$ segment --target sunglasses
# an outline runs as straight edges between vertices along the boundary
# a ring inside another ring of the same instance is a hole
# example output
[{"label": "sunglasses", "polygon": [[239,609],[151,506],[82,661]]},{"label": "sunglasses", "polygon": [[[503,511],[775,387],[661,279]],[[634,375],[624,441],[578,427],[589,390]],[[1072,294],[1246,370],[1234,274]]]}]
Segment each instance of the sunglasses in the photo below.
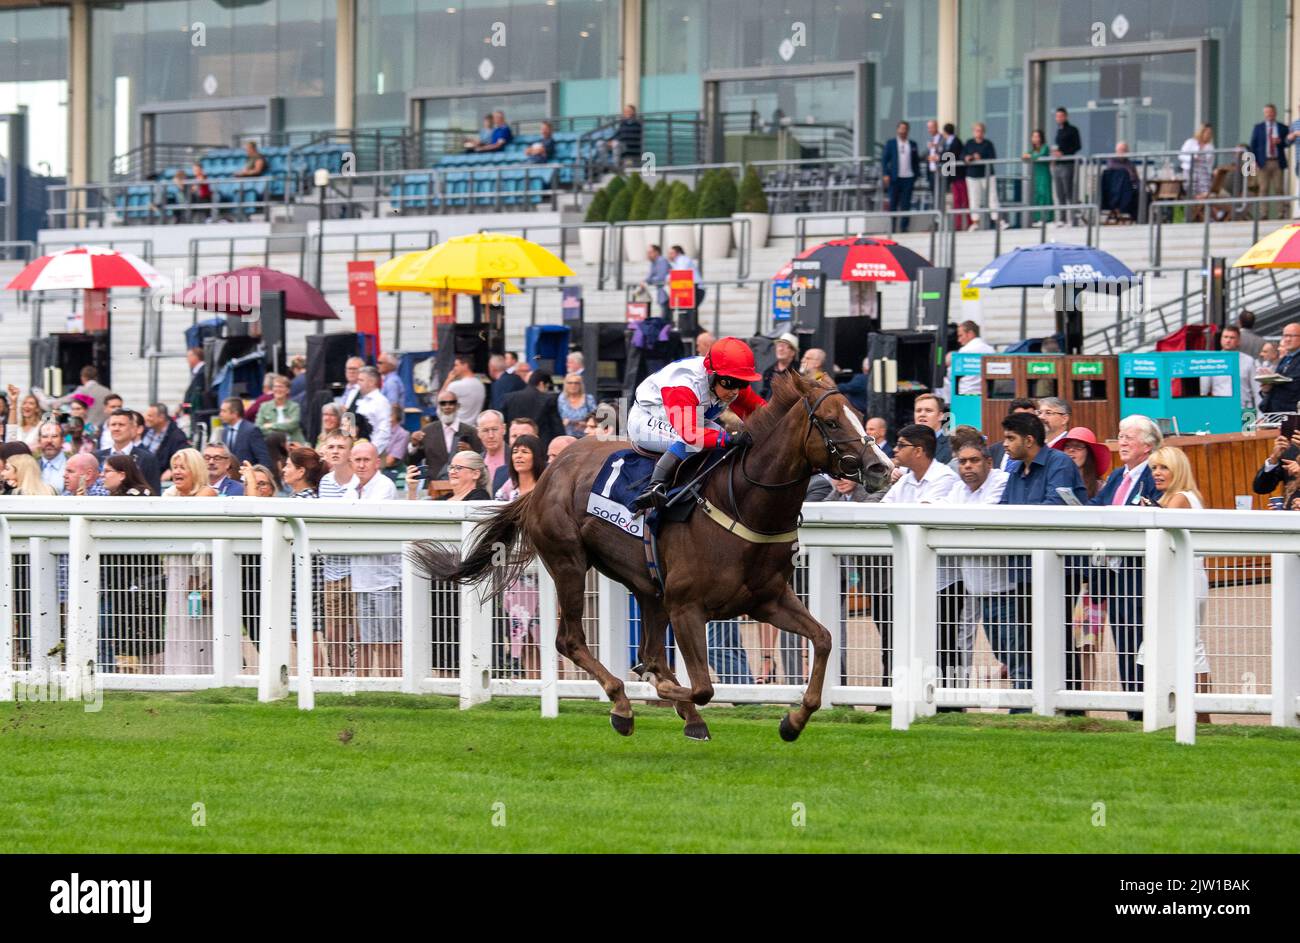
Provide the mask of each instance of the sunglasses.
[{"label": "sunglasses", "polygon": [[458,401],[454,400],[439,400],[438,403],[439,406],[458,406]]},{"label": "sunglasses", "polygon": [[725,376],[719,376],[717,381],[719,385],[728,390],[739,390],[749,385],[748,381],[733,377]]}]

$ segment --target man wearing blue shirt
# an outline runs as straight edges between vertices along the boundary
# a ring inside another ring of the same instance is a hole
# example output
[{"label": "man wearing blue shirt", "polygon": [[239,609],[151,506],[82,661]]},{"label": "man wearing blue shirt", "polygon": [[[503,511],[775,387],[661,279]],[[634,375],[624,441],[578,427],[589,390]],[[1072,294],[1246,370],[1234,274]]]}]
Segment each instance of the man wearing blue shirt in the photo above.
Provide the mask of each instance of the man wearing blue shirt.
[{"label": "man wearing blue shirt", "polygon": [[999,503],[1006,504],[1058,505],[1066,504],[1056,489],[1065,488],[1073,492],[1080,504],[1088,503],[1087,494],[1077,467],[1067,454],[1044,446],[1045,428],[1041,420],[1035,415],[1027,413],[1012,413],[1002,421],[1005,452],[1012,460],[1008,466],[1010,478]]},{"label": "man wearing blue shirt", "polygon": [[499,110],[493,112],[493,119],[494,125],[489,143],[481,144],[474,149],[478,152],[489,152],[502,150],[513,140],[513,133],[507,123],[503,111]]}]

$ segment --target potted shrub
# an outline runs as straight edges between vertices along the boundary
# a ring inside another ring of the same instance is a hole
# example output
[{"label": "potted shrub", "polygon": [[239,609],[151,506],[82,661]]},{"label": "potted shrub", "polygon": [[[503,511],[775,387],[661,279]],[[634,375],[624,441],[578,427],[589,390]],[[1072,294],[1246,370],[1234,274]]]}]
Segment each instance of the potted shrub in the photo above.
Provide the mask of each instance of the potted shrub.
[{"label": "potted shrub", "polygon": [[606,232],[605,222],[610,208],[609,188],[605,187],[596,192],[585,216],[585,222],[599,225],[580,228],[578,232],[581,255],[587,265],[596,265],[600,263],[602,243]]},{"label": "potted shrub", "polygon": [[697,251],[695,232],[696,227],[691,222],[698,217],[696,195],[683,183],[678,182],[673,185],[673,192],[669,199],[668,220],[673,221],[664,228],[664,250],[675,244],[681,246],[687,255],[694,257]]},{"label": "potted shrub", "polygon": [[[736,207],[736,211],[731,214],[734,220],[748,219],[750,223],[750,231],[751,249],[760,249],[766,246],[770,227],[770,219],[766,197],[756,168],[751,165],[747,168],[739,188]],[[733,233],[738,244],[741,240],[743,226],[738,222],[733,222]]]},{"label": "potted shrub", "polygon": [[[734,205],[728,201],[728,182],[732,178],[724,168],[710,172],[701,185],[698,202],[697,214],[700,219],[730,218]],[[700,225],[700,256],[711,259],[724,258],[730,255],[732,246],[732,223],[705,223]]]},{"label": "potted shrub", "polygon": [[[611,224],[627,221],[629,214],[633,195],[629,188],[623,186],[618,193],[611,196],[610,208],[605,221]],[[611,251],[616,251],[619,244],[616,236],[611,244]],[[622,231],[620,227],[617,231],[622,236]]]}]

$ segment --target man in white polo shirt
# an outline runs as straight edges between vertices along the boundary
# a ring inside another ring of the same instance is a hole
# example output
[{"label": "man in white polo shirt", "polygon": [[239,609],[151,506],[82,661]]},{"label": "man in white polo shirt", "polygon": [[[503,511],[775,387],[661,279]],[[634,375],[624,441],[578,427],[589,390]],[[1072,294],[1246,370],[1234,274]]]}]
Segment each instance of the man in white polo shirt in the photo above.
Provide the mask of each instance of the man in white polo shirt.
[{"label": "man in white polo shirt", "polygon": [[[359,554],[352,558],[351,571],[352,589],[355,597],[360,643],[360,663],[362,673],[374,676],[396,677],[400,674],[401,656],[401,554]],[[398,494],[392,480],[380,473],[379,451],[369,442],[359,442],[352,447],[351,462],[357,480],[353,500],[364,502],[395,500]]]},{"label": "man in white polo shirt", "polygon": [[[339,554],[323,554],[322,559],[322,574],[324,585],[325,674],[338,676],[354,674],[356,658],[356,610],[351,581],[351,556]],[[352,500],[355,496],[357,477],[351,465],[352,437],[337,431],[328,437],[322,448],[322,457],[329,469],[318,485],[319,498],[323,500]]]},{"label": "man in white polo shirt", "polygon": [[891,486],[881,503],[937,503],[944,500],[952,489],[959,484],[958,475],[944,463],[935,460],[936,436],[932,428],[918,424],[912,424],[902,428],[897,435],[893,459],[894,463],[907,471]]}]

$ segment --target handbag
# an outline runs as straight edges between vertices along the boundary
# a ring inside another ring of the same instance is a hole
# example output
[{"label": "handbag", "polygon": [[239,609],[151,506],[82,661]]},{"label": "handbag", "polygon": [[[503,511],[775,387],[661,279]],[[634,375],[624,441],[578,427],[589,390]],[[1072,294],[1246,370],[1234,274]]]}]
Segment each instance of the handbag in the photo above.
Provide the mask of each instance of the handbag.
[{"label": "handbag", "polygon": [[1071,624],[1074,647],[1079,651],[1100,649],[1101,637],[1106,616],[1105,603],[1094,599],[1085,590],[1079,597],[1073,608]]}]

